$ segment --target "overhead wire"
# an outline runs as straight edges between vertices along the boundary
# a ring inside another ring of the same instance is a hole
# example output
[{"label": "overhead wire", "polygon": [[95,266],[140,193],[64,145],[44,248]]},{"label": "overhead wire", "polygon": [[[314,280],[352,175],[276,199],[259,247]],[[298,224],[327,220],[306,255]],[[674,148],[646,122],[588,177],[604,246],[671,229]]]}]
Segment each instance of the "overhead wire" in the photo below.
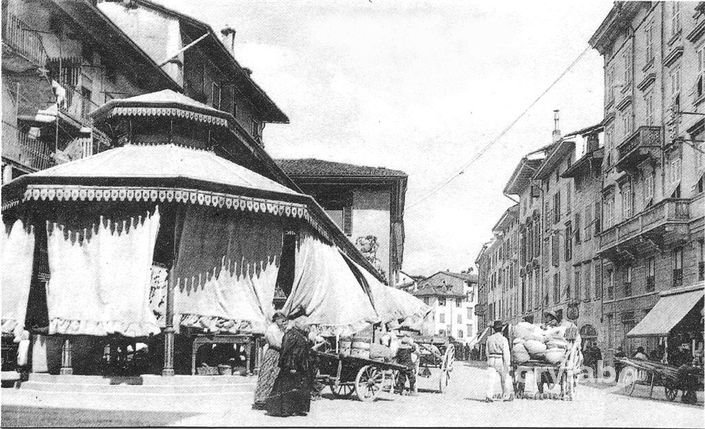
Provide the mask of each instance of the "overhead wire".
[{"label": "overhead wire", "polygon": [[407,206],[407,211],[417,206],[441,190],[464,173],[466,169],[479,159],[486,152],[512,129],[528,112],[531,109],[579,62],[587,52],[593,49],[588,45],[559,75],[541,94],[537,97],[506,127],[493,139],[482,147],[472,158],[465,163],[452,175],[429,191],[422,197]]}]

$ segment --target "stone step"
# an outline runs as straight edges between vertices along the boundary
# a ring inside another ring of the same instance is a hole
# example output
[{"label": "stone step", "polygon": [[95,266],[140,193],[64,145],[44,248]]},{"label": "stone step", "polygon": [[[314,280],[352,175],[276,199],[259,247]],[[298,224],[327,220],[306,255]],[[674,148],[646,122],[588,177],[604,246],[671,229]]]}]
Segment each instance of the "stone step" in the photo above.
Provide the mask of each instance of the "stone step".
[{"label": "stone step", "polygon": [[138,376],[104,376],[82,375],[55,375],[43,373],[30,373],[28,381],[33,382],[37,382],[61,384],[77,384],[108,385],[113,386],[117,385],[160,386],[167,386],[171,385],[184,386],[225,385],[245,385],[256,384],[257,376],[200,376],[178,375],[168,377],[164,377],[150,374]]},{"label": "stone step", "polygon": [[52,382],[36,381],[30,380],[21,384],[20,389],[25,390],[53,392],[95,393],[118,394],[124,393],[131,394],[149,394],[162,395],[185,394],[196,394],[203,395],[221,393],[251,393],[255,391],[256,383],[227,383],[217,384],[213,383],[201,384],[145,384],[141,385],[133,384],[108,384],[104,383],[96,384],[86,383]]}]

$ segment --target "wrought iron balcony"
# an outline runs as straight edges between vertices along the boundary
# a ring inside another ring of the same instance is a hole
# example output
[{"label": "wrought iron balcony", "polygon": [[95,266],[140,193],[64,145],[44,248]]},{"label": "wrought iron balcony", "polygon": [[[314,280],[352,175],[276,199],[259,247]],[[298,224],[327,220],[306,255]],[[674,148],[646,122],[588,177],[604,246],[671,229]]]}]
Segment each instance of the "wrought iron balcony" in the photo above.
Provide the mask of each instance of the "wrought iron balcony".
[{"label": "wrought iron balcony", "polygon": [[21,131],[9,128],[4,125],[3,133],[2,156],[23,166],[32,171],[40,170],[48,168],[54,164],[49,145],[46,142],[32,138],[28,134]]},{"label": "wrought iron balcony", "polygon": [[653,206],[618,224],[603,231],[599,236],[600,243],[599,254],[610,257],[623,252],[629,252],[636,249],[645,242],[651,243],[657,247],[662,243],[666,225],[681,225],[687,229],[690,217],[690,209],[693,202],[689,199],[665,199]]},{"label": "wrought iron balcony", "polygon": [[41,37],[35,32],[30,30],[30,28],[15,15],[7,5],[3,5],[2,14],[2,42],[3,48],[2,52],[3,56],[2,62],[3,68],[9,70],[17,72],[22,72],[34,68],[44,67],[47,60],[47,55],[42,43]]},{"label": "wrought iron balcony", "polygon": [[661,127],[651,126],[642,126],[624,140],[618,147],[618,159],[616,163],[617,170],[621,171],[636,167],[642,161],[650,156],[654,156],[654,151],[661,149]]}]

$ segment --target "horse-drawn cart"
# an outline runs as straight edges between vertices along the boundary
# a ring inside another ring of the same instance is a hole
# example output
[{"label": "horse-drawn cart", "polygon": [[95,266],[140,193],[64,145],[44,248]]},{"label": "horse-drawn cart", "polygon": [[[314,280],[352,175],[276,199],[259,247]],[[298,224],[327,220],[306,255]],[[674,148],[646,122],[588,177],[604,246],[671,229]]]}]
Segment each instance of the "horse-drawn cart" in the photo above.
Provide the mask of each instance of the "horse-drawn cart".
[{"label": "horse-drawn cart", "polygon": [[348,398],[355,394],[361,401],[366,402],[375,400],[381,392],[393,392],[396,379],[398,372],[407,369],[403,366],[392,363],[368,359],[356,356],[337,354],[326,352],[314,351],[319,361],[319,371],[317,379],[324,384],[328,385],[335,396],[341,398]]},{"label": "horse-drawn cart", "polygon": [[637,384],[650,386],[649,398],[653,396],[654,387],[663,385],[666,398],[670,401],[674,401],[678,394],[678,390],[682,391],[686,401],[696,399],[695,392],[696,387],[702,389],[703,381],[703,376],[702,369],[694,371],[694,373],[680,374],[678,367],[658,362],[644,360],[640,359],[618,358],[617,360],[625,366],[623,370],[626,391],[630,397],[634,392]]},{"label": "horse-drawn cart", "polygon": [[417,372],[417,378],[437,378],[437,384],[440,393],[444,393],[448,386],[455,358],[455,352],[454,345],[450,343],[447,337],[416,337],[414,340],[419,348],[419,356]]}]

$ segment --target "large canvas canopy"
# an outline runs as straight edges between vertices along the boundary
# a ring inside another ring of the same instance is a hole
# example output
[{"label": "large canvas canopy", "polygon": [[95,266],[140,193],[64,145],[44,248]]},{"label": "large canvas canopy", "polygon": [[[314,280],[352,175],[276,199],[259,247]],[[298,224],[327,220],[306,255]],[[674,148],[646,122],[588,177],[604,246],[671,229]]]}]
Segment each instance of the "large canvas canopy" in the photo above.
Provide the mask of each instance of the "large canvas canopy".
[{"label": "large canvas canopy", "polygon": [[283,308],[284,314],[290,314],[299,306],[303,308],[311,324],[319,327],[322,333],[328,335],[350,335],[363,329],[370,324],[378,321],[377,315],[367,294],[337,249],[314,237],[307,229],[302,229],[296,252],[294,281],[291,292]]},{"label": "large canvas canopy", "polygon": [[3,268],[1,273],[2,305],[2,332],[14,335],[18,339],[24,327],[32,274],[34,255],[35,240],[33,226],[24,224],[23,220],[18,219],[10,225],[5,226],[1,239]]}]

